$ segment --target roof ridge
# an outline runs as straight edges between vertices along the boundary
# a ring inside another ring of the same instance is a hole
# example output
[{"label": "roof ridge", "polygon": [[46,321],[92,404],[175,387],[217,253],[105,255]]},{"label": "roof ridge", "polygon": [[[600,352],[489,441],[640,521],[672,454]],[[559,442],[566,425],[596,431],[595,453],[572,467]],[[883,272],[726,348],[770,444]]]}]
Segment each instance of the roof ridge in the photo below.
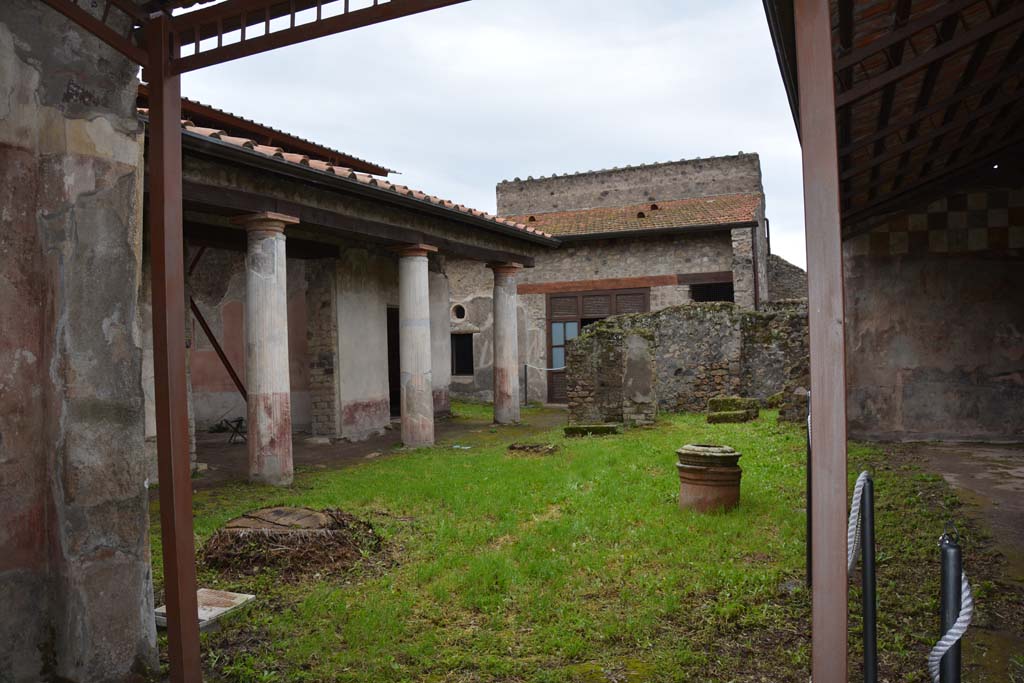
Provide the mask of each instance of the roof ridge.
[{"label": "roof ridge", "polygon": [[534,182],[559,178],[567,178],[646,168],[653,168],[689,162],[734,158],[745,156],[758,156],[758,152],[743,152],[742,150],[734,154],[716,155],[715,156],[687,158],[657,162],[635,164],[594,170],[568,172],[560,174],[556,173],[549,176],[543,175],[537,178],[528,175],[525,180],[516,176],[514,179],[502,179],[497,185],[512,183]]}]

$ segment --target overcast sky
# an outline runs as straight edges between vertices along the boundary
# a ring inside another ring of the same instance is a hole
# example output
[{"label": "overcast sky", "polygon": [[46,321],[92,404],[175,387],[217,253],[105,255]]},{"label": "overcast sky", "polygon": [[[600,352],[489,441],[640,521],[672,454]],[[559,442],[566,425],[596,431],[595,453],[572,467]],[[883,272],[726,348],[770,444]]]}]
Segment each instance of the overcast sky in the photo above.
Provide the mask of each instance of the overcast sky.
[{"label": "overcast sky", "polygon": [[800,265],[805,265],[799,148],[760,0],[475,0],[307,43],[185,75],[184,95],[401,171],[394,181],[483,210],[495,211],[495,183],[505,179],[746,152],[760,153],[773,251]]}]

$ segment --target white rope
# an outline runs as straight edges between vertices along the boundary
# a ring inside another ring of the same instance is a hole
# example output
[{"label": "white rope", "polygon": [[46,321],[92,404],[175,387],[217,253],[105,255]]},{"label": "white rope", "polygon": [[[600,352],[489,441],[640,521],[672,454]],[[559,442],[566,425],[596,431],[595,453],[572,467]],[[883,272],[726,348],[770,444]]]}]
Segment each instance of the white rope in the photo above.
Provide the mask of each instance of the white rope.
[{"label": "white rope", "polygon": [[970,624],[973,616],[974,601],[970,586],[965,573],[961,574],[961,607],[959,615],[953,626],[949,630],[938,642],[931,651],[928,658],[928,668],[934,683],[940,683],[940,666],[943,656],[962,638]]},{"label": "white rope", "polygon": [[856,566],[861,540],[861,505],[864,485],[870,474],[865,470],[859,476],[856,482],[852,500],[848,525],[847,541],[848,551],[848,575],[852,574]]}]

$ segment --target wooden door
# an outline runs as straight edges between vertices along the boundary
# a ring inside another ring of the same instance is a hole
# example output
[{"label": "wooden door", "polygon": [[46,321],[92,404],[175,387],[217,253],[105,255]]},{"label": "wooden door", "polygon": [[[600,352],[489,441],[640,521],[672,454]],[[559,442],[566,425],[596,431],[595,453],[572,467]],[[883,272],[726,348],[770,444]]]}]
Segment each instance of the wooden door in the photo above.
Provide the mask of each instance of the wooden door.
[{"label": "wooden door", "polygon": [[579,335],[586,326],[612,315],[643,312],[649,312],[649,289],[634,289],[628,290],[594,291],[574,293],[549,294],[547,300],[547,313],[548,403],[567,403],[567,388],[564,368],[568,344]]}]

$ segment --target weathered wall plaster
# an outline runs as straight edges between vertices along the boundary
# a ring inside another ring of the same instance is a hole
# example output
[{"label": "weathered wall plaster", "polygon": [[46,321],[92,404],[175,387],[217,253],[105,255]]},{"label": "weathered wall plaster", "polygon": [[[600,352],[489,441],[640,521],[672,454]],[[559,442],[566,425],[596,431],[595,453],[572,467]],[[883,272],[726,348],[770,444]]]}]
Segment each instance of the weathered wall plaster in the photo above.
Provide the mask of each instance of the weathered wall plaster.
[{"label": "weathered wall plaster", "polygon": [[119,681],[157,664],[149,558],[144,419],[139,330],[136,318],[141,262],[141,137],[134,109],[136,67],[35,0],[4,0],[0,8],[0,285],[6,295],[0,298],[0,496],[0,628],[0,673],[6,681]]},{"label": "weathered wall plaster", "polygon": [[1024,440],[1024,190],[1007,189],[949,196],[920,211],[889,216],[870,232],[844,243],[844,263],[846,280],[848,411],[850,433],[854,438],[892,440]]}]

